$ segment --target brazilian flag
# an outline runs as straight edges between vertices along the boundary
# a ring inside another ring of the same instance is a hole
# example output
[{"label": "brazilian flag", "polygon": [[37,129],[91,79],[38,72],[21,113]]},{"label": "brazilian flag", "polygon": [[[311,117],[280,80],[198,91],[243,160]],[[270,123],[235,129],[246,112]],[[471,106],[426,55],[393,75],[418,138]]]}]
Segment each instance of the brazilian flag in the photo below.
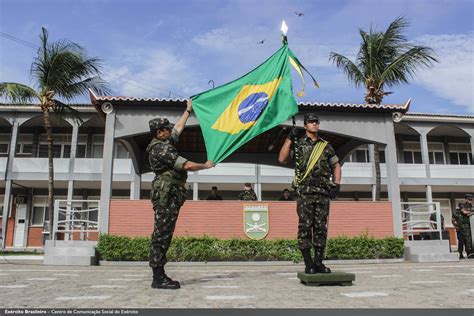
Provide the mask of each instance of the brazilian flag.
[{"label": "brazilian flag", "polygon": [[290,71],[290,64],[294,66],[301,75],[300,63],[285,43],[276,53],[275,53],[262,64],[242,77],[226,84],[192,97],[194,111],[200,123],[206,145],[208,160],[219,163],[236,150],[258,135],[280,124],[298,112],[298,106],[293,94],[292,83]]}]

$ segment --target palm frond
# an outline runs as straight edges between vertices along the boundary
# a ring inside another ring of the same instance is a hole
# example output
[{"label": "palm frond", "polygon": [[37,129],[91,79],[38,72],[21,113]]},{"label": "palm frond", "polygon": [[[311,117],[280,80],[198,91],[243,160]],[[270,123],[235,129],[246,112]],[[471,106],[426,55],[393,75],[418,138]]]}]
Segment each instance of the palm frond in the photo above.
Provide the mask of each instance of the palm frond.
[{"label": "palm frond", "polygon": [[78,125],[82,125],[84,123],[83,119],[82,119],[79,111],[75,109],[71,106],[60,101],[55,99],[56,106],[54,107],[54,111],[51,113],[61,119],[68,118],[70,118],[75,121]]},{"label": "palm frond", "polygon": [[35,90],[32,88],[24,84],[7,82],[2,82],[0,85],[0,96],[11,102],[16,103],[28,103],[36,101],[37,102],[39,98]]},{"label": "palm frond", "polygon": [[331,51],[329,60],[336,64],[337,67],[341,69],[345,73],[349,80],[355,84],[355,86],[359,86],[363,84],[365,80],[364,75],[361,71],[356,64],[354,64],[351,60],[344,56]]},{"label": "palm frond", "polygon": [[439,61],[432,55],[433,51],[431,48],[424,46],[415,46],[410,49],[401,55],[390,64],[387,67],[381,75],[381,80],[388,86],[392,86],[401,83],[408,83],[409,79],[412,79],[417,71],[421,69],[426,69],[432,67],[432,64]]}]

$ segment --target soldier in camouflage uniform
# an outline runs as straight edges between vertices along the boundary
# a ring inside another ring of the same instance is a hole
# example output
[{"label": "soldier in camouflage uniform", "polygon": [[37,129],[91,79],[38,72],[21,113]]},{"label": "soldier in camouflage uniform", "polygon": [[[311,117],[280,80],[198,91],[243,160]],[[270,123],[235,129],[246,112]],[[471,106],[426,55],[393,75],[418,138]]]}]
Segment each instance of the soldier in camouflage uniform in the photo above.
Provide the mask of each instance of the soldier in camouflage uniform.
[{"label": "soldier in camouflage uniform", "polygon": [[456,230],[456,234],[458,246],[459,259],[465,259],[464,254],[463,256],[464,247],[464,243],[462,233],[462,228],[461,224],[462,220],[461,210],[460,207],[456,207],[456,208],[452,215],[452,223]]},{"label": "soldier in camouflage uniform", "polygon": [[[326,244],[330,200],[336,197],[340,189],[341,169],[338,158],[332,146],[328,143],[324,146],[325,141],[318,136],[319,126],[319,117],[313,113],[309,113],[304,116],[304,123],[305,135],[299,139],[295,128],[293,129],[280,150],[279,159],[280,163],[285,164],[289,162],[291,155],[295,160],[295,180],[293,184],[297,198],[297,211],[299,219],[298,232],[298,246],[302,253],[305,265],[305,273],[311,274],[318,273],[328,273],[332,271],[322,263]],[[322,146],[321,154],[318,160],[314,157],[315,164],[305,178],[304,176],[309,166],[308,162],[315,146]],[[311,255],[311,248],[315,249],[315,256],[313,261]]]},{"label": "soldier in camouflage uniform", "polygon": [[474,254],[473,250],[470,220],[470,217],[474,215],[474,211],[472,205],[472,201],[473,195],[467,194],[465,197],[465,202],[459,205],[460,209],[460,214],[461,214],[460,218],[461,234],[468,259],[474,259]]},{"label": "soldier in camouflage uniform", "polygon": [[255,192],[254,192],[250,183],[245,183],[244,186],[244,191],[239,194],[238,199],[238,200],[249,201],[256,201],[257,199]]},{"label": "soldier in camouflage uniform", "polygon": [[191,100],[188,100],[186,110],[174,127],[166,118],[157,118],[149,121],[150,132],[154,136],[146,150],[148,161],[151,168],[155,175],[152,185],[151,196],[154,212],[154,229],[151,238],[149,264],[153,271],[153,277],[152,288],[171,289],[181,288],[179,282],[174,281],[165,274],[164,267],[167,261],[166,253],[170,245],[180,209],[186,198],[186,192],[185,185],[187,177],[187,171],[196,171],[210,168],[214,166],[212,160],[202,164],[196,163],[179,156],[175,146],[191,112],[192,108]]}]

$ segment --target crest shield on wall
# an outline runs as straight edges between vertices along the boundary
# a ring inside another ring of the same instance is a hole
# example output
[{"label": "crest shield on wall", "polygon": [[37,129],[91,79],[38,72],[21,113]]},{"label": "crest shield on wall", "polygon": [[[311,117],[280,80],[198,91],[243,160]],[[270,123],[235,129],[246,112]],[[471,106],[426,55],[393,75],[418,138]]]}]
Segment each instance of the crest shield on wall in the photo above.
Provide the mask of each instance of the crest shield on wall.
[{"label": "crest shield on wall", "polygon": [[269,231],[269,223],[268,204],[243,204],[244,226],[244,233],[251,239],[257,240],[264,239],[267,235]]}]

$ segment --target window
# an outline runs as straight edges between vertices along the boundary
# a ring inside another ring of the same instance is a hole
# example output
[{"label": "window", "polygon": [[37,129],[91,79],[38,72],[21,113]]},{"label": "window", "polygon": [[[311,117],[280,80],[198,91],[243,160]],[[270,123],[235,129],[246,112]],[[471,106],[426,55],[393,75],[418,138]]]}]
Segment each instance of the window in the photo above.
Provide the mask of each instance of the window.
[{"label": "window", "polygon": [[385,156],[385,152],[384,150],[380,150],[379,153],[379,157],[380,163],[386,163]]},{"label": "window", "polygon": [[[70,147],[71,141],[71,134],[59,134],[57,135],[53,135],[53,158],[70,158],[71,145]],[[47,136],[43,133],[40,137],[39,142],[38,153],[37,157],[44,158],[48,157],[48,151]]]},{"label": "window", "polygon": [[450,162],[451,164],[462,165],[472,164],[470,157],[471,152],[469,144],[449,144],[449,150]]},{"label": "window", "polygon": [[366,163],[370,161],[369,156],[368,146],[367,145],[363,145],[356,148],[356,149],[352,151],[349,157],[349,162],[353,162]]},{"label": "window", "polygon": [[33,135],[31,134],[22,134],[24,135],[19,135],[18,138],[16,149],[16,155],[19,157],[26,157],[30,156],[31,157],[33,153]]},{"label": "window", "polygon": [[10,135],[8,134],[0,134],[0,155],[7,155],[9,151],[10,137]]},{"label": "window", "polygon": [[116,142],[115,145],[115,158],[122,159],[127,159],[129,158],[129,154],[125,147],[119,142]]},{"label": "window", "polygon": [[419,143],[411,142],[403,142],[403,151],[404,163],[411,164],[421,164],[422,162],[421,150],[420,145]]},{"label": "window", "polygon": [[445,160],[444,149],[443,143],[428,143],[429,163],[432,164],[445,164]]},{"label": "window", "polygon": [[49,219],[49,217],[47,203],[47,197],[43,196],[36,196],[34,197],[33,198],[33,205],[31,222],[31,226],[43,226],[44,221],[50,220]]},{"label": "window", "polygon": [[86,158],[87,148],[87,135],[79,135],[78,138],[76,153],[76,158]]},{"label": "window", "polygon": [[92,158],[102,158],[103,152],[104,139],[104,135],[93,135],[92,138]]},{"label": "window", "polygon": [[4,200],[4,196],[2,196],[4,195],[0,196],[0,218],[4,217],[3,216],[3,208]]}]

